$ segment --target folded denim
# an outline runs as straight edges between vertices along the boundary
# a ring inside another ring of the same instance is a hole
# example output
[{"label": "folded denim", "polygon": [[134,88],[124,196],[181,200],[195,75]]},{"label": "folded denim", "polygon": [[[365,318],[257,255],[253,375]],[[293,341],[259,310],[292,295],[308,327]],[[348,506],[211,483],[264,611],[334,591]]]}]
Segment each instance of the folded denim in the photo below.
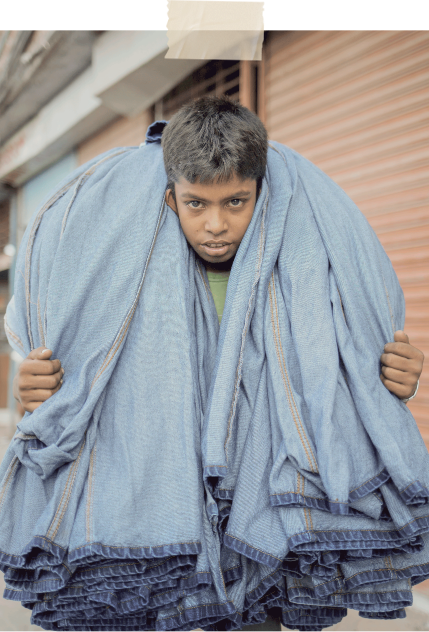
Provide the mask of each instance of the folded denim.
[{"label": "folded denim", "polygon": [[234,260],[220,328],[205,269],[185,240],[177,216],[163,203],[166,184],[158,124],[155,139],[141,148],[119,148],[98,157],[72,174],[31,218],[18,254],[14,296],[6,312],[6,331],[11,344],[22,356],[41,344],[50,347],[66,369],[62,390],[22,420],[0,468],[0,564],[7,585],[4,596],[32,609],[32,623],[51,630],[145,630],[236,629],[263,621],[269,608],[278,607],[285,627],[317,630],[339,622],[350,606],[365,616],[400,617],[412,600],[411,586],[429,576],[428,454],[410,411],[378,379],[380,353],[404,320],[404,298],[391,264],[366,220],[349,199],[327,176],[293,151],[275,142],[269,146],[267,171],[253,217]]}]

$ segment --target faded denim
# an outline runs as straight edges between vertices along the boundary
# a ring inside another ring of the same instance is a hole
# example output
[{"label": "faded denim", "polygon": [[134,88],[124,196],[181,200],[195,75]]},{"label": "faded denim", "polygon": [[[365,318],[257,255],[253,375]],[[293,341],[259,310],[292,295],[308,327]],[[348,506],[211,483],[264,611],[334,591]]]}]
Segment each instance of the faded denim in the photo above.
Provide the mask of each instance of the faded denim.
[{"label": "faded denim", "polygon": [[32,609],[32,621],[46,630],[146,630],[235,629],[264,620],[268,608],[277,608],[286,627],[317,630],[334,624],[352,607],[366,617],[399,618],[412,600],[411,586],[429,576],[428,454],[411,413],[379,380],[382,347],[404,323],[404,297],[387,256],[364,217],[336,184],[305,159],[277,142],[270,145],[266,177],[253,216],[233,263],[220,328],[205,269],[185,240],[176,215],[163,203],[166,179],[159,142],[163,124],[157,124],[144,147],[114,149],[78,169],[33,216],[18,254],[15,296],[7,310],[6,329],[10,343],[22,355],[44,343],[66,368],[62,390],[22,420],[0,468],[0,559],[7,586],[4,596]]}]

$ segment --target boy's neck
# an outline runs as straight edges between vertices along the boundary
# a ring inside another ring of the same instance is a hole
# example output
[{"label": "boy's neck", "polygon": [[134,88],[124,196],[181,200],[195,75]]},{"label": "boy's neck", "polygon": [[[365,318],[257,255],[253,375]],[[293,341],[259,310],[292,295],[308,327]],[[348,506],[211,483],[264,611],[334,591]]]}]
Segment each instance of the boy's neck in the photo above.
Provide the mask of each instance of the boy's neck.
[{"label": "boy's neck", "polygon": [[215,263],[211,263],[201,259],[202,262],[205,267],[207,272],[217,273],[221,273],[230,272],[234,260],[234,256],[226,262]]}]

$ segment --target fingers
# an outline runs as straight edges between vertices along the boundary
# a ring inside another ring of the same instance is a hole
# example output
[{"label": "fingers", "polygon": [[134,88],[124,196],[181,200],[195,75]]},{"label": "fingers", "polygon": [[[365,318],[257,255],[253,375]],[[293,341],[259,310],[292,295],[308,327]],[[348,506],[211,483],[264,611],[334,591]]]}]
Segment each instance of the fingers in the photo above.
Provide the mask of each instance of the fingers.
[{"label": "fingers", "polygon": [[50,358],[52,354],[52,350],[46,348],[46,347],[42,346],[33,350],[28,354],[27,358],[30,359],[37,359],[41,360],[44,359],[48,359]]},{"label": "fingers", "polygon": [[384,385],[387,389],[398,397],[402,399],[409,397],[412,393],[410,393],[410,387],[406,385],[398,383],[387,378],[381,373],[380,378]]},{"label": "fingers", "polygon": [[402,342],[395,342],[391,343],[387,343],[384,347],[384,352],[401,356],[404,358],[411,359],[418,358],[419,350],[415,348],[408,343]]},{"label": "fingers", "polygon": [[408,336],[405,332],[401,330],[397,330],[394,334],[394,341],[397,342],[401,342],[409,344],[409,340]]},{"label": "fingers", "polygon": [[34,360],[28,357],[20,364],[19,372],[22,374],[26,373],[34,375],[49,375],[54,374],[61,370],[61,363],[59,359],[49,360],[51,359],[46,359],[42,360],[34,358]]},{"label": "fingers", "polygon": [[32,412],[53,395],[60,389],[63,383],[61,378],[56,387],[52,389],[46,389],[42,388],[27,390],[29,391],[22,390],[20,402],[24,409],[29,412]]},{"label": "fingers", "polygon": [[420,364],[416,360],[412,359],[392,353],[383,353],[380,358],[382,365],[393,368],[400,371],[409,372],[418,372]]},{"label": "fingers", "polygon": [[415,387],[416,381],[414,375],[410,373],[395,369],[390,367],[382,366],[381,370],[384,377],[388,380],[395,383],[402,384],[408,387],[408,390],[411,386]]},{"label": "fingers", "polygon": [[24,390],[47,389],[52,390],[56,388],[63,376],[62,369],[56,373],[52,374],[40,375],[32,374],[22,375],[21,379],[19,383],[20,390]]}]

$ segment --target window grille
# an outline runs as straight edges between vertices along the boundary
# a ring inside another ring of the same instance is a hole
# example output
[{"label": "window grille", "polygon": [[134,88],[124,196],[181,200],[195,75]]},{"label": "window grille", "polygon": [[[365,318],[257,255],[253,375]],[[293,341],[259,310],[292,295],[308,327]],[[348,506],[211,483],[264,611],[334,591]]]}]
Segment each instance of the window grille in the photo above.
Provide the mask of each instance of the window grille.
[{"label": "window grille", "polygon": [[[169,120],[174,113],[184,104],[205,95],[220,96],[226,95],[233,100],[243,102],[243,62],[236,61],[212,60],[195,71],[183,80],[154,105],[154,120],[164,119]],[[246,100],[245,105],[250,105],[251,109],[257,112],[257,95],[258,67],[254,65],[251,75],[251,84],[248,88],[252,93]]]}]

